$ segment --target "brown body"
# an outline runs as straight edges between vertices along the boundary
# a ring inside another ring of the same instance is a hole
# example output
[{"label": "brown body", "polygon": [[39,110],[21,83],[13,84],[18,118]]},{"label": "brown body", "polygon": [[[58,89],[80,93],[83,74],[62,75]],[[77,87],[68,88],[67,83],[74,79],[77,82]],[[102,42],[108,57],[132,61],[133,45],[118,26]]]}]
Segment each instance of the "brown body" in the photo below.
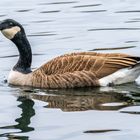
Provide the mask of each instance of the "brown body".
[{"label": "brown body", "polygon": [[80,53],[74,53],[68,54],[55,58],[42,66],[40,68],[29,74],[27,82],[24,83],[24,85],[27,85],[35,87],[44,88],[72,88],[76,87],[95,86],[100,86],[99,82],[99,78],[100,79],[113,73],[121,69],[128,67],[132,67],[136,65],[140,59],[140,58],[131,56],[124,54],[114,53],[108,54],[110,53],[102,54],[104,53],[86,52],[82,52]]}]

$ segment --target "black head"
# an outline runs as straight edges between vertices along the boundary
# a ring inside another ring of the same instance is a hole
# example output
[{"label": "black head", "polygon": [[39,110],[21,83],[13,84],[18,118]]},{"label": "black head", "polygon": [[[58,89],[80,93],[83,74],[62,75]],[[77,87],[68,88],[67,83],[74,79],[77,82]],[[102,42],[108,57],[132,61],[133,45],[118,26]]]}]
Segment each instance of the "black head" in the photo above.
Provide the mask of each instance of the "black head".
[{"label": "black head", "polygon": [[20,32],[24,34],[25,34],[24,29],[21,24],[20,24],[14,20],[12,19],[7,19],[0,22],[0,29],[4,36],[9,39],[13,39],[16,34]]}]

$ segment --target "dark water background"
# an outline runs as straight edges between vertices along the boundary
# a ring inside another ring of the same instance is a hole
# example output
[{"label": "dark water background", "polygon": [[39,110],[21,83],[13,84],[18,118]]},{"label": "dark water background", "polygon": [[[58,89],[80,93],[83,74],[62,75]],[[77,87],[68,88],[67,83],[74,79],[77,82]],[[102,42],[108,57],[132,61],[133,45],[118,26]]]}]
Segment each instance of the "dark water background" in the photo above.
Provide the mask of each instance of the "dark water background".
[{"label": "dark water background", "polygon": [[[136,83],[133,83],[115,87],[73,89],[65,90],[48,90],[32,89],[20,87],[13,87],[6,85],[5,80],[10,70],[17,60],[18,58],[18,52],[12,43],[0,34],[0,88],[0,140],[73,140],[140,140],[140,93],[139,78]],[[91,51],[114,52],[121,52],[139,56],[140,52],[140,1],[136,0],[85,0],[5,0],[1,0],[0,5],[0,20],[11,18],[17,20],[24,26],[33,50],[33,68],[36,68],[47,61],[56,56],[66,53],[78,51]],[[105,48],[109,48],[111,49],[103,50]]]}]

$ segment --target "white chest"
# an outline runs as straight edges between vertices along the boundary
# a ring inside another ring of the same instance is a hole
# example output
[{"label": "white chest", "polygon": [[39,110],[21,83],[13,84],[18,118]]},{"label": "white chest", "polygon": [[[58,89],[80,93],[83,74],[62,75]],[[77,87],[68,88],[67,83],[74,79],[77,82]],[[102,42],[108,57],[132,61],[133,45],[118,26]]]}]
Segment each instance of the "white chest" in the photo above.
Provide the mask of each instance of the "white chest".
[{"label": "white chest", "polygon": [[23,85],[21,86],[27,85],[30,80],[30,78],[29,74],[23,74],[19,72],[11,70],[8,77],[8,83],[14,85]]}]

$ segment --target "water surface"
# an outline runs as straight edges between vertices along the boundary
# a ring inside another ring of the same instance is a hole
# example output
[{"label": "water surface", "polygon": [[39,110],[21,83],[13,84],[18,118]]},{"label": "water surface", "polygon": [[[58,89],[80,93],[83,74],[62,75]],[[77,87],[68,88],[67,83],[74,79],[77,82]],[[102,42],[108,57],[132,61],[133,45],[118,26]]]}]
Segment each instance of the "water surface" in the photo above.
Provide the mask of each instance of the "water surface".
[{"label": "water surface", "polygon": [[[12,43],[0,34],[0,46],[1,50],[0,59],[0,113],[0,139],[3,140],[7,139],[10,140],[47,140],[94,140],[140,140],[140,128],[139,124],[140,120],[140,87],[139,85],[140,81],[138,78],[137,83],[132,83],[120,86],[112,87],[90,88],[59,90],[45,90],[22,87],[17,87],[9,86],[6,82],[7,77],[10,70],[18,59],[18,52]],[[93,1],[89,0],[35,0],[19,0],[21,1],[13,0],[1,0],[0,7],[0,20],[11,18],[17,20],[24,26],[29,40],[32,46],[33,54],[33,61],[32,68],[34,69],[54,57],[66,53],[81,51],[117,52],[121,52],[139,56],[140,48],[140,12],[139,8],[140,2],[137,0],[114,0],[110,1],[106,0],[97,0]]]}]

